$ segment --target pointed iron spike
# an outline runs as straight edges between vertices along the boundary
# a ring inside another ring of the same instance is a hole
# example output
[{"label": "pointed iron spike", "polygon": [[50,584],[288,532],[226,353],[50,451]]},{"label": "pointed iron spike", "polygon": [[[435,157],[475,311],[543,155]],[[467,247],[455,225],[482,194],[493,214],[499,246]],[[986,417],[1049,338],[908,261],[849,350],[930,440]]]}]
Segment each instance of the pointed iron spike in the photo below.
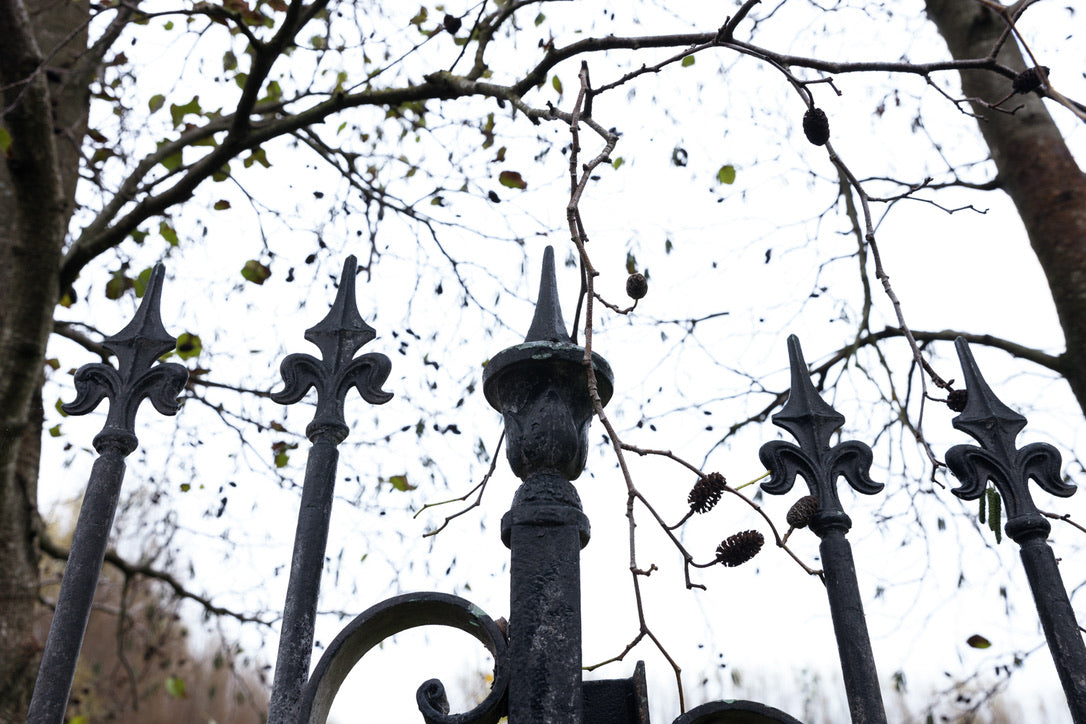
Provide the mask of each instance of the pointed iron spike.
[{"label": "pointed iron spike", "polygon": [[788,399],[780,411],[771,417],[774,424],[788,430],[802,445],[811,444],[819,449],[827,447],[833,432],[844,424],[845,418],[823,399],[814,386],[797,336],[789,335],[788,343],[791,377],[791,386]]},{"label": "pointed iron spike", "polygon": [[358,349],[376,337],[376,331],[364,321],[357,307],[356,296],[356,282],[357,258],[351,254],[345,261],[335,299],[327,315],[319,322],[307,330],[304,336],[321,350],[324,359],[330,363],[347,364]]},{"label": "pointed iron spike", "polygon": [[804,358],[800,341],[796,335],[790,334],[787,339],[791,377],[791,388],[794,393],[805,386],[811,386],[809,369]]},{"label": "pointed iron spike", "polygon": [[534,317],[524,342],[548,341],[557,343],[572,344],[565,325],[560,306],[557,288],[553,246],[547,246],[544,254],[538,295]]},{"label": "pointed iron spike", "polygon": [[962,367],[967,397],[965,409],[952,419],[952,426],[970,435],[986,446],[995,443],[994,431],[998,426],[1009,445],[1013,448],[1015,439],[1027,423],[1026,418],[1003,403],[994,393],[983,376],[973,356],[966,340],[960,336],[955,339],[955,346]]},{"label": "pointed iron spike", "polygon": [[174,348],[177,340],[167,332],[161,318],[161,298],[165,269],[163,263],[158,263],[153,268],[142,299],[132,320],[121,330],[103,341],[103,345],[115,354],[118,360],[118,370],[124,378],[136,368],[149,368],[158,357]]}]

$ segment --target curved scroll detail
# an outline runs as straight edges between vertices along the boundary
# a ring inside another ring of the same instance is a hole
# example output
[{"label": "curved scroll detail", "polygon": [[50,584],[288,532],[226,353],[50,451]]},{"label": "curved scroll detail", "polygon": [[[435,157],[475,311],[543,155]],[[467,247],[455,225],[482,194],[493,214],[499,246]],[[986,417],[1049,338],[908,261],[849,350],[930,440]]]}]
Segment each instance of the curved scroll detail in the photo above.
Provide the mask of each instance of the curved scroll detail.
[{"label": "curved scroll detail", "polygon": [[1018,518],[1035,518],[1037,523],[1026,527],[1046,535],[1050,528],[1037,509],[1028,488],[1028,481],[1031,477],[1048,493],[1062,497],[1071,496],[1077,488],[1064,482],[1060,476],[1061,456],[1057,449],[1046,443],[1030,443],[1020,449],[1016,447],[1016,438],[1028,422],[1026,418],[1008,407],[993,392],[982,375],[965,340],[960,337],[954,341],[963,370],[968,394],[965,409],[951,421],[954,427],[965,432],[978,441],[981,445],[960,444],[949,449],[946,454],[946,464],[962,484],[951,492],[965,500],[973,500],[982,495],[989,480],[995,484],[1004,502],[1008,520],[1007,531],[1014,538],[1012,521]]},{"label": "curved scroll detail", "polygon": [[494,657],[494,677],[490,694],[475,708],[465,713],[451,714],[442,683],[435,679],[427,680],[418,690],[417,701],[426,724],[496,724],[505,713],[509,673],[506,638],[495,622],[471,602],[453,595],[431,592],[400,595],[378,603],[357,617],[341,631],[322,656],[302,694],[297,721],[312,724],[324,724],[338,690],[351,670],[366,653],[387,638],[408,629],[429,625],[447,626],[466,632],[481,642]]},{"label": "curved scroll detail", "polygon": [[344,417],[344,401],[351,387],[355,387],[366,401],[372,404],[384,404],[394,396],[380,388],[391,372],[391,361],[381,353],[369,353],[354,359],[355,352],[376,337],[376,332],[362,318],[357,308],[355,293],[356,259],[352,254],[345,261],[336,298],[326,317],[305,332],[305,338],[321,349],[322,361],[309,354],[295,353],[283,358],[280,369],[285,385],[284,389],[271,395],[272,399],[281,404],[297,403],[311,388],[317,389],[317,411],[306,432],[311,440],[323,430],[331,430],[340,441],[346,437],[348,429]]},{"label": "curved scroll detail", "polygon": [[62,410],[68,415],[82,415],[94,410],[103,399],[108,398],[110,402],[105,425],[93,442],[100,452],[103,445],[116,445],[127,454],[136,448],[137,442],[134,430],[135,417],[142,399],[149,399],[157,411],[165,415],[174,415],[181,407],[179,396],[188,380],[188,370],[178,363],[155,363],[160,356],[174,349],[177,340],[165,330],[161,320],[160,307],[164,267],[159,263],[153,269],[142,301],[133,319],[119,332],[105,339],[102,344],[117,357],[117,368],[102,362],[84,365],[77,371],[74,379],[77,395],[75,401],[62,405]]},{"label": "curved scroll detail", "polygon": [[799,720],[777,709],[755,702],[739,700],[709,702],[694,708],[674,720],[673,724],[802,724]]},{"label": "curved scroll detail", "polygon": [[816,517],[827,521],[835,519],[844,522],[848,520],[842,508],[836,488],[836,480],[843,476],[857,492],[870,495],[880,492],[884,486],[871,480],[869,472],[873,459],[870,447],[860,441],[844,441],[830,448],[829,441],[834,432],[844,424],[845,418],[821,398],[811,382],[798,337],[790,335],[788,340],[791,374],[791,388],[788,400],[780,412],[772,416],[773,424],[788,430],[800,444],[777,440],[766,443],[760,448],[759,457],[771,474],[770,480],[761,485],[765,492],[778,495],[790,492],[797,476],[803,477],[812,494],[819,500],[819,512]]}]

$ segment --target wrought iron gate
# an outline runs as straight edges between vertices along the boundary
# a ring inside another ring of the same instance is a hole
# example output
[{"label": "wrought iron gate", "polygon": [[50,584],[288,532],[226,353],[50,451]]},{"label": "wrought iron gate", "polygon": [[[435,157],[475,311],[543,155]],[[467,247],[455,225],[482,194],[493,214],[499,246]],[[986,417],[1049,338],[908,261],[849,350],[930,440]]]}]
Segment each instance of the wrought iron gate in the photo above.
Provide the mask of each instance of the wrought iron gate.
[{"label": "wrought iron gate", "polygon": [[[501,539],[511,550],[509,623],[505,629],[467,600],[442,593],[409,593],[375,604],[344,628],[309,674],[316,612],[340,444],[347,435],[343,401],[353,387],[370,404],[386,403],[392,395],[381,389],[392,368],[389,359],[380,353],[354,354],[377,335],[359,314],[355,301],[356,259],[348,257],[330,313],[304,335],[321,351],[321,360],[307,354],[290,354],[280,366],[286,388],[272,397],[281,404],[295,404],[313,387],[317,392],[317,410],[305,433],[311,443],[304,481],[269,714],[269,723],[324,722],[341,683],[363,655],[387,637],[416,626],[441,625],[463,630],[481,642],[493,656],[495,670],[490,694],[468,713],[450,713],[442,683],[432,679],[419,688],[416,701],[426,724],[491,724],[506,716],[514,724],[648,724],[649,718],[644,665],[640,662],[627,680],[582,681],[579,552],[589,542],[590,528],[573,482],[584,470],[594,394],[602,405],[612,397],[614,379],[606,360],[571,342],[559,307],[552,250],[547,248],[534,319],[524,342],[494,355],[483,374],[484,396],[505,418],[508,463],[522,482],[501,525]],[[125,457],[136,449],[135,412],[145,398],[162,414],[176,414],[188,373],[182,365],[155,361],[176,344],[160,322],[160,300],[164,270],[157,266],[133,322],[103,343],[117,358],[116,368],[104,363],[87,364],[76,373],[77,400],[63,407],[68,414],[86,414],[108,397],[107,423],[93,441],[97,452],[28,715],[32,724],[61,724],[124,476]],[[786,406],[772,418],[799,442],[774,441],[761,446],[760,459],[772,475],[762,486],[767,494],[787,494],[801,476],[818,505],[808,525],[819,536],[826,588],[853,723],[887,721],[847,535],[851,525],[835,488],[842,476],[858,493],[877,494],[883,486],[870,480],[871,448],[859,441],[829,442],[845,420],[813,388],[797,337],[788,338],[792,388]],[[1047,492],[1067,497],[1076,490],[1060,478],[1060,455],[1052,446],[1036,442],[1017,449],[1015,439],[1027,421],[998,400],[985,381],[963,339],[956,342],[969,396],[953,424],[981,444],[953,446],[946,454],[947,465],[962,484],[952,492],[967,501],[982,495],[989,480],[997,487],[1007,509],[1006,533],[1017,542],[1047,640],[1075,723],[1086,724],[1086,649],[1047,537],[1051,526],[1034,504],[1026,484],[1031,477]],[[798,722],[786,713],[754,701],[719,701],[701,705],[676,718],[673,724]]]}]

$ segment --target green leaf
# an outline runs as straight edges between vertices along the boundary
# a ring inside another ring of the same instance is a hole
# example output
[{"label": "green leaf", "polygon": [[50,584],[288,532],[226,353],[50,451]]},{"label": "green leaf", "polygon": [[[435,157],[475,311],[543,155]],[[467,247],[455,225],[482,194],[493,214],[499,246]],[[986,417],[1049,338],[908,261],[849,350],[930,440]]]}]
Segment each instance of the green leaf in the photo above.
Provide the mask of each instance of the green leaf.
[{"label": "green leaf", "polygon": [[77,715],[68,720],[68,724],[89,724],[88,718],[84,715]]},{"label": "green leaf", "polygon": [[988,506],[989,510],[988,523],[995,536],[997,544],[1001,542],[1002,535],[1001,520],[1001,499],[997,490],[990,486],[987,490]]},{"label": "green leaf", "polygon": [[408,481],[406,474],[402,475],[394,475],[389,478],[389,482],[393,488],[401,492],[405,492],[416,489],[417,485],[411,485]]},{"label": "green leaf", "polygon": [[170,109],[171,119],[175,128],[180,126],[185,116],[192,114],[192,115],[203,113],[198,99],[198,95],[192,98],[188,103],[181,105],[175,104],[171,104]]},{"label": "green leaf", "polygon": [[991,642],[983,636],[976,634],[974,634],[967,639],[966,643],[971,647],[978,649],[986,649],[992,646]]},{"label": "green leaf", "polygon": [[612,165],[615,170],[619,169],[624,163],[624,157],[618,157],[612,161]]},{"label": "green leaf", "polygon": [[689,67],[695,64],[695,57],[692,55],[688,55],[683,58],[681,62],[681,67]]},{"label": "green leaf", "polygon": [[665,253],[670,254],[673,249],[673,242],[669,239],[665,239]]},{"label": "green leaf", "polygon": [[212,174],[212,180],[215,182],[222,182],[226,180],[230,177],[231,172],[229,164],[226,163],[217,171]]},{"label": "green leaf", "polygon": [[220,199],[213,204],[213,210],[226,210],[231,208],[231,205],[229,201],[224,199]]},{"label": "green leaf", "polygon": [[271,271],[269,267],[256,260],[248,260],[241,271],[243,278],[248,281],[261,286],[271,275]]},{"label": "green leaf", "polygon": [[177,152],[166,157],[160,163],[169,171],[174,171],[182,165],[182,151],[177,151]]},{"label": "green leaf", "polygon": [[165,686],[167,694],[172,698],[179,699],[187,698],[187,692],[185,683],[182,678],[175,676],[171,676],[166,679]]},{"label": "green leaf", "polygon": [[541,12],[537,14],[534,20],[534,25],[537,27],[542,24],[545,20],[545,15]]},{"label": "green leaf", "polygon": [[160,235],[173,247],[176,247],[179,243],[179,239],[176,231],[167,221],[163,220],[160,224],[159,231]]},{"label": "green leaf", "polygon": [[7,156],[9,156],[12,145],[12,138],[9,132],[0,126],[0,152]]},{"label": "green leaf", "polygon": [[189,492],[191,489],[191,484],[189,483],[183,483],[179,485],[181,492]]},{"label": "green leaf", "polygon": [[721,167],[716,174],[717,182],[730,185],[734,183],[736,176],[736,170],[734,166],[730,164],[728,164]]},{"label": "green leaf", "polygon": [[48,429],[48,432],[51,437],[56,438],[61,436],[61,426],[59,423]]},{"label": "green leaf", "polygon": [[108,299],[115,300],[120,299],[126,290],[133,287],[133,283],[131,279],[126,276],[123,269],[112,273],[110,280],[106,283],[105,290],[105,295]]},{"label": "green leaf", "polygon": [[626,260],[625,264],[627,273],[632,274],[636,273],[637,269],[637,265],[636,258],[632,252],[627,252]]},{"label": "green leaf", "polygon": [[420,7],[418,12],[409,22],[414,25],[420,30],[422,30],[422,25],[428,18],[428,9],[425,7]]},{"label": "green leaf", "polygon": [[238,66],[238,59],[236,55],[233,51],[227,50],[223,56],[223,69],[228,72],[236,70]]},{"label": "green leaf", "polygon": [[245,168],[250,168],[254,163],[258,163],[266,168],[270,168],[270,163],[267,158],[265,151],[262,147],[258,147],[253,149],[249,156],[244,159],[243,164]]},{"label": "green leaf", "polygon": [[552,86],[557,92],[560,97],[563,93],[563,87],[561,82],[558,76],[554,75],[552,79]]},{"label": "green leaf", "polygon": [[202,350],[202,342],[200,336],[187,332],[183,332],[177,337],[176,350],[178,355],[181,359],[186,360],[198,356]]},{"label": "green leaf", "polygon": [[280,440],[273,443],[272,448],[276,468],[282,468],[288,465],[290,458],[289,452],[297,448],[299,444]]},{"label": "green leaf", "polygon": [[502,171],[499,176],[499,182],[504,186],[511,188],[522,189],[522,190],[527,188],[527,184],[523,179],[519,172],[511,171]]},{"label": "green leaf", "polygon": [[134,287],[137,298],[142,298],[145,292],[151,276],[153,268],[149,267],[141,271],[134,280]]},{"label": "green leaf", "polygon": [[280,84],[276,80],[272,80],[268,84],[266,91],[266,95],[257,102],[273,102],[279,100],[283,94]]},{"label": "green leaf", "polygon": [[153,113],[161,109],[164,104],[165,96],[161,94],[157,94],[152,96],[148,103],[149,110]]}]

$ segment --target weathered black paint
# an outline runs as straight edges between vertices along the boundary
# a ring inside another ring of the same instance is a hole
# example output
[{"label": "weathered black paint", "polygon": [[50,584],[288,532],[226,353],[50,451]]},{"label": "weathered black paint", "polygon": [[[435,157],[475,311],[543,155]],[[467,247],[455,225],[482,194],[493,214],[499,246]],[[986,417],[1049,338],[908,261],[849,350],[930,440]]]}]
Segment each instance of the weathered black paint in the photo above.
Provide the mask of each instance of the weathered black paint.
[{"label": "weathered black paint", "polygon": [[846,535],[852,522],[842,508],[836,487],[837,479],[842,476],[859,492],[869,494],[880,492],[883,485],[872,482],[868,474],[873,455],[868,445],[855,441],[845,441],[830,447],[830,438],[846,419],[823,400],[811,382],[798,338],[793,335],[788,340],[791,374],[791,389],[787,403],[772,419],[775,424],[787,430],[799,441],[799,445],[783,441],[764,443],[758,455],[772,476],[762,487],[766,493],[785,494],[791,489],[797,476],[802,476],[820,506],[810,522],[810,528],[819,538],[826,587],[852,721],[856,724],[886,722],[878,678],[857,581],[854,559]]},{"label": "weathered black paint", "polygon": [[1005,405],[992,391],[980,372],[965,340],[959,337],[955,343],[966,384],[967,400],[965,407],[952,424],[981,443],[981,447],[966,444],[954,446],[946,454],[947,465],[962,484],[951,492],[965,500],[974,500],[984,493],[989,480],[998,488],[1007,514],[1006,532],[1021,548],[1020,553],[1050,651],[1076,724],[1086,724],[1086,648],[1053,552],[1046,540],[1052,526],[1036,507],[1027,483],[1031,477],[1047,492],[1065,498],[1077,490],[1060,479],[1061,455],[1055,448],[1045,443],[1032,443],[1018,449],[1015,440],[1027,423],[1025,418]]},{"label": "weathered black paint", "polygon": [[[512,724],[649,724],[644,663],[627,679],[582,681],[581,654],[580,550],[589,542],[590,528],[573,482],[585,468],[588,428],[593,416],[588,370],[593,370],[599,400],[605,405],[613,393],[613,374],[603,358],[574,344],[566,332],[558,302],[552,250],[546,250],[536,312],[526,340],[497,354],[484,370],[484,395],[504,415],[509,465],[522,482],[501,525],[501,538],[511,550],[510,617],[507,630],[466,600],[440,593],[410,593],[380,602],[353,620],[329,646],[311,677],[307,677],[340,443],[349,432],[342,413],[347,392],[354,386],[368,402],[379,405],[392,397],[380,388],[389,375],[390,361],[382,354],[353,355],[376,334],[359,316],[354,297],[355,258],[346,261],[338,295],[327,317],[305,334],[322,351],[322,359],[294,353],[282,362],[285,389],[272,397],[283,404],[297,403],[311,387],[318,389],[317,410],[306,432],[312,444],[304,482],[269,720],[278,724],[324,722],[339,686],[360,658],[387,637],[416,626],[443,625],[466,631],[487,647],[495,661],[491,694],[468,713],[450,713],[442,684],[434,679],[420,685],[416,699],[426,724],[494,724],[505,715]],[[158,318],[163,269],[158,266],[134,321],[104,344],[117,355],[118,365],[88,364],[76,374],[77,400],[64,408],[70,414],[85,414],[109,396],[108,421],[93,443],[100,454],[92,471],[27,721],[37,724],[61,723],[129,453],[137,448],[133,418],[145,397],[163,414],[174,414],[188,374],[181,365],[155,362],[175,344]],[[852,522],[841,506],[835,483],[842,476],[859,492],[872,495],[883,488],[868,477],[872,450],[856,440],[828,444],[845,420],[813,389],[797,338],[789,337],[792,393],[774,423],[788,430],[800,444],[776,441],[761,446],[760,457],[773,476],[763,487],[767,493],[786,494],[801,475],[820,504],[809,525],[820,538],[825,580],[853,722],[886,721],[847,533]],[[998,401],[982,378],[963,340],[956,342],[968,385],[968,403],[953,424],[981,442],[981,446],[959,445],[947,452],[947,463],[963,485],[953,492],[965,499],[977,498],[991,479],[1006,503],[1008,536],[1017,541],[1046,636],[1076,723],[1086,724],[1086,650],[1047,538],[1051,526],[1031,500],[1026,482],[1032,477],[1049,493],[1066,496],[1076,489],[1060,480],[1060,457],[1052,446],[1036,443],[1017,449],[1014,440],[1026,420]],[[799,724],[790,715],[754,701],[718,701],[701,705],[676,718],[672,724]]]},{"label": "weathered black paint", "polygon": [[186,368],[180,364],[156,362],[161,355],[174,349],[176,339],[167,333],[161,321],[160,308],[164,267],[160,264],[153,269],[142,301],[132,321],[122,330],[102,342],[117,358],[117,368],[101,362],[82,366],[74,376],[78,399],[62,407],[68,415],[83,415],[93,410],[105,398],[110,399],[106,423],[93,442],[99,456],[93,466],[82,505],[26,721],[35,724],[60,724],[63,720],[122,485],[125,471],[124,459],[139,446],[133,427],[140,402],[148,398],[159,413],[173,415],[181,408],[177,398],[189,378]]}]

